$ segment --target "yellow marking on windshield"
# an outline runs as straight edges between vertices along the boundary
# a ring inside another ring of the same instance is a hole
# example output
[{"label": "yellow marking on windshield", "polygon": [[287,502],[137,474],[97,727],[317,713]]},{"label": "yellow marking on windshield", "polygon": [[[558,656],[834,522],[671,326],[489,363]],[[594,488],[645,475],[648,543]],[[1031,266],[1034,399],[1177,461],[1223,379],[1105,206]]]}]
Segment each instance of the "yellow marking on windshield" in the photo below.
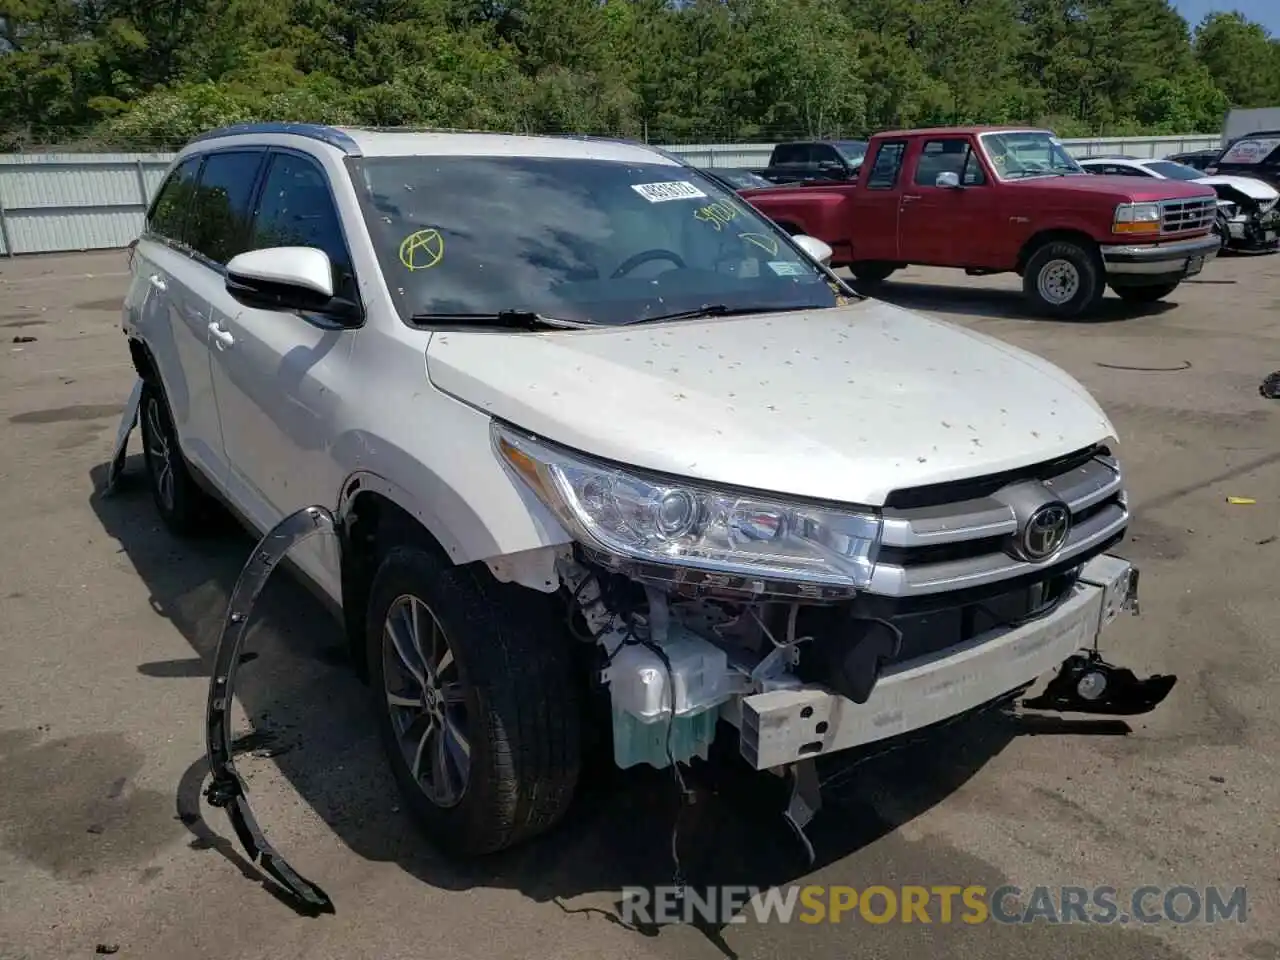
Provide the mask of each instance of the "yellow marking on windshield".
[{"label": "yellow marking on windshield", "polygon": [[442,260],[444,253],[444,240],[436,229],[424,229],[415,232],[404,239],[399,248],[399,257],[402,264],[410,271],[415,271],[434,267]]},{"label": "yellow marking on windshield", "polygon": [[717,201],[699,208],[694,213],[695,218],[711,224],[716,231],[721,231],[723,227],[736,218],[738,214],[737,208],[727,202]]},{"label": "yellow marking on windshield", "polygon": [[765,251],[772,256],[777,256],[779,247],[777,238],[771,237],[767,235],[756,233],[743,233],[738,236],[743,240],[756,246]]}]

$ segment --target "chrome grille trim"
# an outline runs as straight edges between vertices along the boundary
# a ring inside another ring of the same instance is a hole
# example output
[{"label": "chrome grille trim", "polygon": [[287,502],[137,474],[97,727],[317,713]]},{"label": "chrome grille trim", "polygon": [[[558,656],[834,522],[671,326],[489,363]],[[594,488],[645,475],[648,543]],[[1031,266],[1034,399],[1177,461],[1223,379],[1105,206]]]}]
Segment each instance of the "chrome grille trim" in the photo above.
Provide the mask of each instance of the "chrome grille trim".
[{"label": "chrome grille trim", "polygon": [[1217,200],[1216,196],[1211,198],[1200,198],[1185,200],[1166,200],[1160,202],[1161,218],[1160,232],[1164,234],[1177,233],[1209,229],[1216,220]]},{"label": "chrome grille trim", "polygon": [[[1122,470],[1110,456],[1097,456],[1078,466],[1040,481],[1048,490],[1070,506],[1074,525],[1064,549],[1041,565],[1011,558],[1001,547],[974,545],[975,555],[929,562],[878,562],[868,592],[888,596],[917,596],[986,585],[1030,573],[1075,557],[1123,532],[1129,520]],[[989,496],[949,504],[911,509],[886,509],[883,514],[882,545],[894,549],[895,561],[912,550],[991,539],[996,540],[1017,532],[1013,508]]]}]

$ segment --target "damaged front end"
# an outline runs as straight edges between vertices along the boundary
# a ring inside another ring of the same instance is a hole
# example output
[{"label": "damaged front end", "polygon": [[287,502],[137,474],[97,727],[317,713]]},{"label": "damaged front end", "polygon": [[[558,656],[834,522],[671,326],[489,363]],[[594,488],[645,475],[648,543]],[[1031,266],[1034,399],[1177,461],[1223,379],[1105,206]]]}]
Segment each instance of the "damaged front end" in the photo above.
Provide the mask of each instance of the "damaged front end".
[{"label": "damaged front end", "polygon": [[1155,708],[1173,687],[1174,677],[1139,678],[1106,662],[1097,651],[1099,634],[1125,610],[1137,613],[1137,570],[1108,551],[1122,538],[1129,518],[1119,463],[1101,446],[1019,471],[899,492],[873,516],[655,480],[624,469],[593,463],[502,428],[495,442],[500,455],[574,531],[577,545],[558,565],[577,635],[600,650],[599,682],[608,689],[616,765],[667,767],[706,757],[723,721],[737,730],[738,751],[751,768],[788,774],[794,789],[789,818],[799,830],[817,809],[815,759],[931,727],[1026,689],[1037,679],[1058,671],[1044,694],[1024,707],[1057,711],[1130,715]]},{"label": "damaged front end", "polygon": [[1258,252],[1275,250],[1280,244],[1280,199],[1273,197],[1263,199],[1252,197],[1240,189],[1227,184],[1212,184],[1219,195],[1218,208],[1219,218],[1217,230],[1223,235],[1225,249]]}]

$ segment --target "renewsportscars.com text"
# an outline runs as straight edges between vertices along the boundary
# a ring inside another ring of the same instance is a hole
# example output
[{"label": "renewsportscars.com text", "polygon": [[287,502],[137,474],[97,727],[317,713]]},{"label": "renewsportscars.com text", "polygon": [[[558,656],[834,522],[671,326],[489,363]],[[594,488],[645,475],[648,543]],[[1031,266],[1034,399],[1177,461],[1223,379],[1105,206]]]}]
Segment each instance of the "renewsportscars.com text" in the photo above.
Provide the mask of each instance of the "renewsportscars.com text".
[{"label": "renewsportscars.com text", "polygon": [[1247,922],[1246,888],[1143,885],[1126,892],[1110,886],[1039,886],[1025,888],[1009,885],[992,888],[979,885],[821,886],[795,886],[763,889],[749,886],[623,888],[619,914],[622,922],[647,924],[746,923],[749,917],[760,923],[823,923],[1010,924],[1126,924]]}]

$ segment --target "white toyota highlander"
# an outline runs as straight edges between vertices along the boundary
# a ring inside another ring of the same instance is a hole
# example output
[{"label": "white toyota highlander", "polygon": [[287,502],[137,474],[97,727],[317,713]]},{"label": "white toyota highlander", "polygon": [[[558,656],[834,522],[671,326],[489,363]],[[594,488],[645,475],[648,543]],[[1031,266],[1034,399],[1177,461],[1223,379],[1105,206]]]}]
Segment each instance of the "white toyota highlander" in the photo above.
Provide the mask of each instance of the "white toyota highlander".
[{"label": "white toyota highlander", "polygon": [[671,154],[644,145],[590,138],[382,131],[258,123],[209,132],[175,158],[135,245],[123,325],[141,383],[139,418],[150,484],[161,518],[176,534],[196,533],[221,504],[260,536],[312,505],[328,511],[335,535],[309,538],[290,555],[294,570],[341,616],[355,661],[371,688],[389,760],[412,809],[443,848],[463,856],[492,852],[543,832],[564,814],[593,739],[623,768],[641,762],[678,771],[722,736],[752,768],[790,774],[796,826],[814,809],[814,759],[890,740],[1018,695],[1047,677],[1041,708],[1118,714],[1151,709],[1173,682],[1141,681],[1097,655],[1096,638],[1121,610],[1136,608],[1136,571],[1112,553],[1130,518],[1112,423],[1078,382],[1045,361],[990,338],[865,297],[828,269],[825,243],[785,233],[740,198]]}]

